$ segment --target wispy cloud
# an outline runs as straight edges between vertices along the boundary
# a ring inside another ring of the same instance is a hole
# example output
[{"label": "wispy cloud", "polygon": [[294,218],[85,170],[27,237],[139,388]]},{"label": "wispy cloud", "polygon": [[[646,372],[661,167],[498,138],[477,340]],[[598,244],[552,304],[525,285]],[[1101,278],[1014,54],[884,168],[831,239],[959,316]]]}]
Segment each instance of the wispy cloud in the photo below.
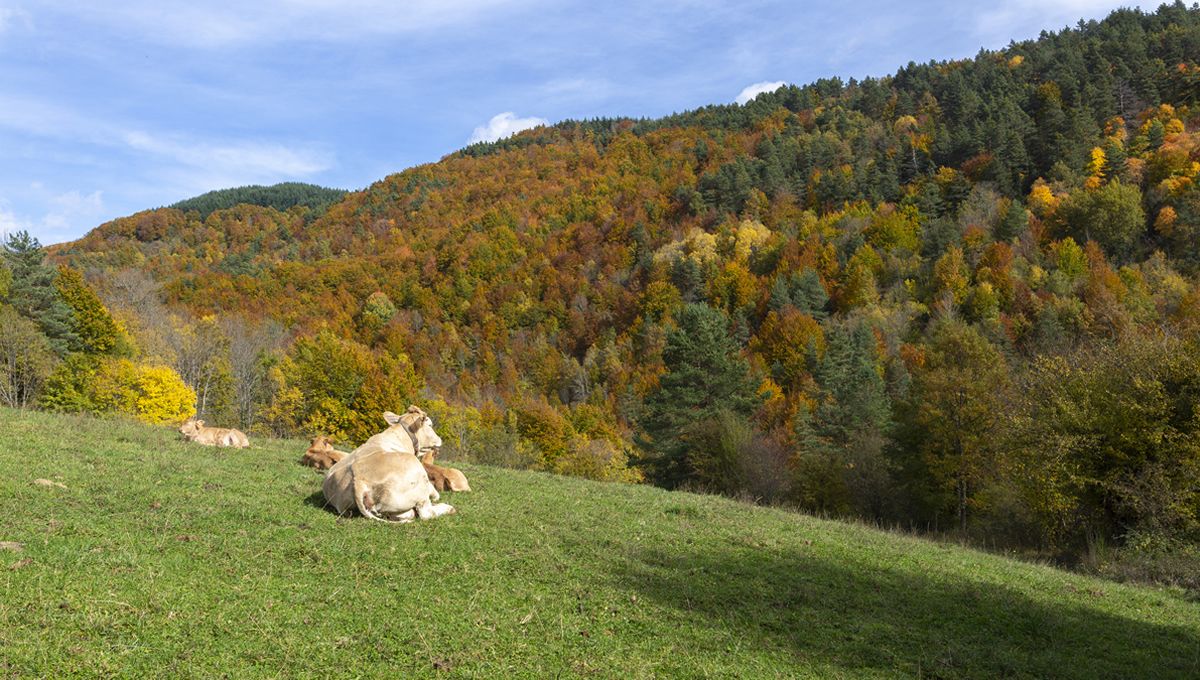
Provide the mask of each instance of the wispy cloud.
[{"label": "wispy cloud", "polygon": [[[0,201],[0,235],[10,234],[19,231],[27,231],[34,235],[44,244],[57,243],[77,236],[81,228],[93,226],[104,216],[105,207],[101,191],[94,191],[89,194],[74,190],[65,193],[49,196],[45,203],[50,209],[39,217],[32,217],[19,215],[11,209],[7,202]],[[35,192],[40,192],[44,189],[36,183],[29,188]]]},{"label": "wispy cloud", "polygon": [[155,136],[139,131],[131,131],[124,134],[124,142],[134,150],[156,155],[179,164],[210,169],[238,169],[249,177],[268,176],[304,177],[325,170],[331,166],[331,158],[327,155],[316,151],[290,148],[285,146],[250,142],[223,144],[189,141],[174,137]]},{"label": "wispy cloud", "polygon": [[118,27],[150,42],[197,48],[224,48],[241,45],[260,45],[305,40],[332,41],[361,40],[366,37],[407,35],[455,25],[480,21],[490,14],[533,4],[534,0],[408,0],[404,2],[389,0],[265,0],[249,3],[229,3],[212,0],[135,0],[121,3],[93,3],[77,7],[78,3],[57,3],[94,23]]},{"label": "wispy cloud", "polygon": [[548,120],[537,117],[517,118],[513,112],[505,112],[493,116],[486,125],[476,127],[467,144],[482,142],[493,142],[512,135],[520,131],[548,124]]},{"label": "wispy cloud", "polygon": [[308,144],[274,144],[256,140],[196,139],[186,135],[171,133],[151,133],[122,123],[85,115],[60,106],[28,98],[0,96],[10,105],[0,108],[0,129],[5,128],[24,134],[152,155],[158,163],[204,169],[231,176],[241,176],[248,180],[307,177],[333,167],[334,159],[332,154]]},{"label": "wispy cloud", "polygon": [[734,101],[738,104],[744,105],[755,98],[759,95],[764,93],[773,92],[787,84],[786,81],[765,81],[746,86],[737,96]]}]

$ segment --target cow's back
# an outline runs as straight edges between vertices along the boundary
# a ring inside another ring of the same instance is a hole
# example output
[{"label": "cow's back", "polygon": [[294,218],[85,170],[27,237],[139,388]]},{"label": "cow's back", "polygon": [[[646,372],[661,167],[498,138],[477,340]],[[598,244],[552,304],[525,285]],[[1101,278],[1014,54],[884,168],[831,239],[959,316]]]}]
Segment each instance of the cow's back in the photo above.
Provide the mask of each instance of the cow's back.
[{"label": "cow's back", "polygon": [[424,468],[414,454],[385,449],[373,443],[360,446],[329,469],[323,482],[322,489],[327,502],[340,514],[358,506],[360,499],[355,499],[355,488],[368,489],[373,495],[373,503],[380,507],[380,512],[400,512],[413,508],[419,503],[427,501],[434,491],[430,484]]}]

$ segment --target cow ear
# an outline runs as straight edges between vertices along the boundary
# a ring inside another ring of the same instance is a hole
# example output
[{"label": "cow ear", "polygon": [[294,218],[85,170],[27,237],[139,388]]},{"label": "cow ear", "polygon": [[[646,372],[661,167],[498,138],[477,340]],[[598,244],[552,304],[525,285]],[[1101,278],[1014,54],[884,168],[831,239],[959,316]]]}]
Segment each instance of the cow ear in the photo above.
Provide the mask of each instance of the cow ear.
[{"label": "cow ear", "polygon": [[397,425],[400,421],[400,416],[390,411],[385,411],[382,416],[389,425]]},{"label": "cow ear", "polygon": [[197,426],[203,426],[204,422],[204,421],[200,419],[197,419],[194,421]]},{"label": "cow ear", "polygon": [[410,405],[407,410],[407,413],[417,413],[422,414],[425,412],[421,408],[415,405]]}]

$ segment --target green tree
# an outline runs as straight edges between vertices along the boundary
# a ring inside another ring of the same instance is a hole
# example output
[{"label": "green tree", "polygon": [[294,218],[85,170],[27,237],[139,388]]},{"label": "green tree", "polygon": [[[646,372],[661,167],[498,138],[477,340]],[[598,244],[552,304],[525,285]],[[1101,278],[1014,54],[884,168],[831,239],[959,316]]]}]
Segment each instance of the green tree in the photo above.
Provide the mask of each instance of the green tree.
[{"label": "green tree", "polygon": [[646,397],[640,442],[646,453],[641,461],[649,478],[657,484],[672,488],[696,477],[699,467],[697,458],[703,454],[701,428],[724,412],[748,420],[761,401],[748,362],[739,353],[738,345],[728,332],[728,320],[724,314],[703,304],[689,304],[682,308],[677,317],[678,326],[668,333],[663,355],[666,372],[660,379],[658,387]]},{"label": "green tree", "polygon": [[950,494],[960,529],[966,529],[969,510],[976,501],[976,496],[994,469],[999,448],[1008,380],[1007,368],[1002,356],[976,329],[960,322],[948,321],[941,323],[933,332],[923,368],[914,376],[913,393],[915,400],[914,421],[920,432],[919,440],[920,454],[935,483]]},{"label": "green tree", "polygon": [[1200,356],[1196,341],[1177,338],[1131,335],[1117,342],[1079,351],[1067,357],[1044,357],[1038,360],[1020,394],[1017,450],[1028,503],[1042,521],[1043,532],[1053,545],[1072,538],[1076,541],[1096,535],[1117,538],[1131,530],[1147,531],[1179,538],[1194,538],[1200,525],[1200,413],[1195,406],[1200,395]]},{"label": "green tree", "polygon": [[1138,187],[1114,181],[1092,190],[1077,191],[1066,198],[1055,213],[1061,221],[1061,230],[1083,244],[1090,239],[1098,242],[1111,257],[1118,259],[1127,259],[1146,228],[1146,220],[1142,205],[1142,195]]},{"label": "green tree", "polygon": [[812,416],[796,423],[798,450],[794,458],[796,477],[794,487],[801,502],[812,509],[839,514],[855,513],[876,518],[882,515],[886,501],[889,471],[883,452],[891,422],[891,408],[879,362],[876,337],[867,323],[839,324],[830,331],[827,348],[817,374],[821,389],[820,400]]},{"label": "green tree", "polygon": [[63,356],[70,352],[82,349],[81,340],[74,330],[74,321],[71,309],[62,299],[55,286],[57,272],[44,264],[45,253],[39,242],[25,231],[19,231],[9,234],[2,245],[2,255],[13,277],[7,300],[21,315],[35,322],[49,341],[56,354]]}]

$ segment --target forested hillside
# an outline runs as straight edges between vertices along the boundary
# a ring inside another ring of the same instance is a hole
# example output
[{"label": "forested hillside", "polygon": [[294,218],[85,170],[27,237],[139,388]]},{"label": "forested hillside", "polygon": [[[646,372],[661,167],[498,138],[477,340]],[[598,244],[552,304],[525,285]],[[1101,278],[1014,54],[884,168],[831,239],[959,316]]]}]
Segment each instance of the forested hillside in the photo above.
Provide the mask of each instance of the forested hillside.
[{"label": "forested hillside", "polygon": [[[745,495],[826,513],[960,532],[995,545],[1065,554],[1104,544],[1123,545],[1130,564],[1196,559],[1200,515],[1200,246],[1200,8],[1176,2],[1150,14],[1130,10],[969,59],[907,66],[884,78],[785,87],[743,105],[714,106],[661,119],[567,122],[481,145],[394,175],[324,208],[184,204],[116,219],[52,255],[84,272],[131,339],[133,357],[177,369],[209,419],[281,434],[327,432],[352,443],[378,430],[377,412],[412,400],[435,412],[448,445],[509,465]],[[69,349],[55,349],[45,361],[68,374]]]},{"label": "forested hillside", "polygon": [[303,183],[290,182],[267,186],[255,185],[212,191],[174,204],[168,207],[183,211],[197,211],[201,219],[205,219],[216,210],[232,208],[242,204],[256,205],[286,211],[297,206],[302,206],[318,213],[343,197],[347,192]]}]

